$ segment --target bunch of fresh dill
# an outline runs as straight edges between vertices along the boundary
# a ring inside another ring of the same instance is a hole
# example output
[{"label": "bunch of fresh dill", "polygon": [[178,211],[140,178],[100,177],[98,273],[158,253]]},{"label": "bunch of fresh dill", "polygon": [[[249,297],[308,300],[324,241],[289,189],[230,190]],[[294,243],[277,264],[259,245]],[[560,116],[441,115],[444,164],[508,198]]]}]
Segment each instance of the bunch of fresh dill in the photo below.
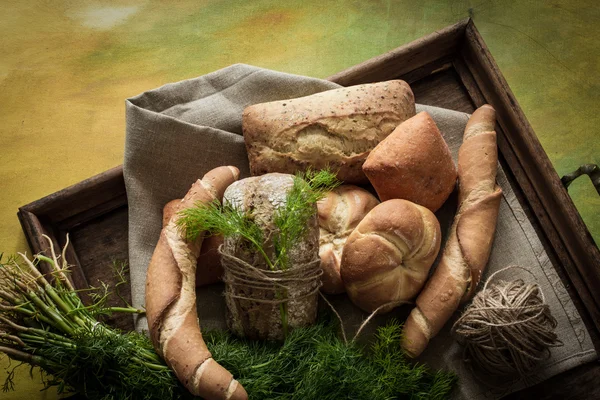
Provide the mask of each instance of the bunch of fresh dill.
[{"label": "bunch of fresh dill", "polygon": [[[50,245],[52,258],[39,255],[31,259],[20,253],[20,260],[12,256],[4,262],[0,259],[0,350],[14,360],[41,368],[46,386],[57,386],[59,393],[75,391],[90,399],[162,399],[192,398],[154,350],[150,341],[145,335],[134,332],[124,333],[107,326],[97,320],[97,316],[117,312],[143,312],[128,305],[124,307],[106,307],[107,292],[99,292],[94,296],[95,303],[89,306],[83,304],[67,277],[67,268],[64,249],[60,263],[50,239],[46,237]],[[53,279],[47,279],[38,270],[36,264],[40,261],[48,262],[54,268]],[[9,372],[3,387],[4,392],[13,389],[14,368]],[[124,273],[122,264],[117,274],[122,278]]]},{"label": "bunch of fresh dill", "polygon": [[363,348],[354,341],[347,343],[338,337],[338,325],[325,318],[314,326],[294,329],[281,346],[273,343],[242,340],[224,332],[209,332],[204,336],[215,360],[228,369],[247,390],[253,400],[270,399],[292,400],[383,399],[447,399],[456,382],[456,375],[446,372],[433,372],[424,366],[410,363],[400,348],[401,325],[393,320],[379,328],[370,348]]},{"label": "bunch of fresh dill", "polygon": [[284,270],[290,266],[289,251],[306,235],[309,220],[316,214],[315,203],[340,184],[334,173],[327,169],[316,171],[310,169],[305,172],[299,173],[294,176],[293,184],[286,196],[285,206],[275,210],[273,221],[276,229],[270,236],[274,246],[274,258],[272,259],[265,253],[264,233],[255,222],[251,211],[242,211],[230,204],[215,202],[207,204],[201,203],[180,212],[181,217],[178,221],[179,227],[185,231],[188,239],[193,240],[204,232],[213,235],[242,238],[256,251],[262,255],[271,270]]}]

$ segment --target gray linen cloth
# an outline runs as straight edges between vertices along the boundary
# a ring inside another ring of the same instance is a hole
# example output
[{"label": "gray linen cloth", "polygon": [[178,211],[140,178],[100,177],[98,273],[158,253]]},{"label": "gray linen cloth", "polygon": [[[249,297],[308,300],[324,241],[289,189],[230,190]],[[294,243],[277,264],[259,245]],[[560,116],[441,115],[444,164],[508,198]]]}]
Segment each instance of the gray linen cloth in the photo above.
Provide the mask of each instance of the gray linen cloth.
[{"label": "gray linen cloth", "polygon": [[[133,306],[143,306],[146,270],[161,229],[162,207],[170,200],[182,197],[194,181],[213,168],[222,165],[236,165],[244,178],[249,175],[248,163],[241,127],[242,110],[250,104],[299,97],[334,88],[339,86],[328,81],[272,71],[241,64],[237,64],[197,78],[163,86],[127,100],[127,128],[124,164],[124,174],[129,206],[129,254]],[[552,349],[551,356],[526,382],[518,382],[500,389],[490,386],[475,378],[469,368],[462,362],[462,348],[450,335],[451,320],[418,360],[436,368],[451,369],[459,375],[460,383],[453,397],[468,399],[494,399],[539,382],[581,364],[594,360],[596,355],[588,333],[575,307],[553,267],[539,239],[519,203],[504,173],[500,167],[497,180],[504,192],[494,245],[484,279],[493,272],[514,264],[524,266],[530,271],[511,270],[498,276],[506,280],[521,278],[528,282],[536,281],[540,285],[558,323],[557,333],[564,346]],[[436,122],[456,159],[468,114],[427,106],[417,105],[417,111],[427,111]],[[224,328],[225,308],[221,284],[198,289],[198,307],[201,325],[210,328]],[[351,304],[345,295],[331,297],[332,302],[341,314],[347,331],[351,336],[366,315]],[[450,227],[456,206],[456,195],[454,194],[437,214],[445,238]],[[362,336],[367,338],[377,325],[392,317],[405,318],[411,306],[405,306],[386,315],[376,317]],[[138,318],[135,325],[138,330],[147,329],[146,319]]]}]

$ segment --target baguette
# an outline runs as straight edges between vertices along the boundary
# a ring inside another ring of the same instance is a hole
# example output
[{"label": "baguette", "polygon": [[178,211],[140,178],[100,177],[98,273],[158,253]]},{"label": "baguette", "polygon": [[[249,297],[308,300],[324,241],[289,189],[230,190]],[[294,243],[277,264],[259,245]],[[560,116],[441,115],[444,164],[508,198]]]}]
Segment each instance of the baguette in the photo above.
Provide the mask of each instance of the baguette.
[{"label": "baguette", "polygon": [[[179,216],[175,213],[163,229],[148,268],[146,286],[146,311],[151,339],[156,350],[173,370],[178,378],[192,394],[210,400],[224,399],[243,400],[248,398],[246,391],[232,376],[229,372],[215,361],[206,346],[201,333],[196,309],[195,280],[196,261],[201,250],[202,237],[193,242],[188,242],[177,226]],[[196,181],[181,202],[177,211],[191,207],[198,202],[208,203],[216,199],[221,199],[226,188],[239,177],[239,170],[234,167],[219,167],[210,171],[200,180]]]},{"label": "baguette", "polygon": [[[216,283],[222,281],[223,272],[223,268],[221,264],[221,258],[218,250],[219,246],[223,244],[223,236],[219,235],[213,235],[204,238],[199,256],[197,260],[196,283],[196,287],[200,287]],[[171,218],[177,211],[182,199],[176,199],[167,203],[163,209],[163,227],[166,226]]]},{"label": "baguette", "polygon": [[402,346],[410,357],[417,357],[425,349],[430,339],[438,333],[456,310],[461,302],[468,301],[474,294],[490,254],[503,190],[495,182],[497,170],[497,151],[495,126],[495,110],[489,105],[484,105],[474,112],[467,124],[458,157],[459,205],[443,255],[435,271],[416,300],[416,306],[411,312],[404,326],[404,336]]},{"label": "baguette", "polygon": [[299,98],[252,105],[243,110],[242,125],[252,176],[261,175],[271,172],[294,173],[308,168],[321,169],[329,166],[338,172],[338,179],[347,183],[365,184],[369,183],[362,170],[362,165],[371,150],[403,121],[415,115],[414,95],[408,84],[400,79],[370,84],[366,84],[331,90]]}]

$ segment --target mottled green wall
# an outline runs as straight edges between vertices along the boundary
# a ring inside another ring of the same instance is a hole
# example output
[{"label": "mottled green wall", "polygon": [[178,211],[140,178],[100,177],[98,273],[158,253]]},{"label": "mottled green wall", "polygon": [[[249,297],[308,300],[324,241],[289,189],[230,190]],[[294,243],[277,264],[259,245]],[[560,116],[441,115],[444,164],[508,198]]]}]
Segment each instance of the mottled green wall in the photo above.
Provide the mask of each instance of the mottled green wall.
[{"label": "mottled green wall", "polygon": [[[27,248],[14,212],[20,206],[121,163],[124,139],[124,99],[168,82],[194,77],[234,63],[242,62],[293,73],[325,77],[471,15],[560,176],[585,163],[600,163],[599,118],[598,114],[600,74],[600,9],[595,1],[422,1],[291,1],[189,0],[173,2],[145,1],[25,1],[5,1],[0,16],[0,149],[0,177],[4,190],[1,200],[0,248],[9,254]],[[600,199],[587,179],[574,183],[569,191],[596,241],[600,243]],[[40,394],[23,369],[18,378],[17,392],[5,396],[15,399],[50,398],[54,395]]]}]

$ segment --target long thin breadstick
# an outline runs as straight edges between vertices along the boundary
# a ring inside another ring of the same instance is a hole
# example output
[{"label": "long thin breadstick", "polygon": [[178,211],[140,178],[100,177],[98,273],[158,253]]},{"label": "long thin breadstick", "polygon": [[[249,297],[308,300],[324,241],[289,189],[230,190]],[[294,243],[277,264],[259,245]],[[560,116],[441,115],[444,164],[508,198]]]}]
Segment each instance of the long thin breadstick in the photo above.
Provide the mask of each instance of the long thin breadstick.
[{"label": "long thin breadstick", "polygon": [[416,306],[411,312],[404,326],[403,347],[410,356],[415,357],[421,354],[428,344],[430,339],[438,333],[456,310],[461,302],[469,300],[474,294],[490,255],[502,193],[501,189],[495,182],[497,170],[497,151],[495,126],[495,110],[489,105],[484,105],[474,112],[467,124],[458,158],[459,205],[443,255],[434,273],[416,300]]},{"label": "long thin breadstick", "polygon": [[[202,337],[196,309],[195,276],[197,259],[202,245],[202,238],[189,243],[177,226],[178,214],[175,213],[163,229],[148,268],[146,286],[146,310],[151,338],[155,348],[173,370],[179,379],[193,395],[200,396],[208,400],[244,400],[249,397],[244,389],[225,368],[215,362]],[[219,167],[208,172],[202,179],[194,183],[179,205],[178,210],[188,208],[199,202],[207,203],[217,199],[221,200],[225,189],[239,177],[239,170],[234,167]]]}]

